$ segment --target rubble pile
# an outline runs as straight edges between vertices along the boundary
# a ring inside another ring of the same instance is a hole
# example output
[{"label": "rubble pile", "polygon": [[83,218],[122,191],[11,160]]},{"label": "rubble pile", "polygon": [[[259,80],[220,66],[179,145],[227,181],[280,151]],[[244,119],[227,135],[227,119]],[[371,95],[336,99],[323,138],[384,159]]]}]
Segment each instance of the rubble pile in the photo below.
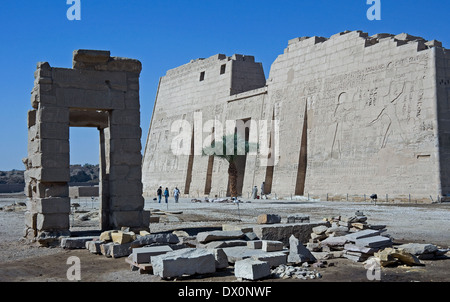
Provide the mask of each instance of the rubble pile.
[{"label": "rubble pile", "polygon": [[257,217],[257,223],[250,225],[237,225],[232,230],[225,224],[221,230],[199,232],[195,236],[181,230],[154,234],[144,231],[132,231],[128,228],[106,231],[95,237],[66,237],[61,240],[61,247],[66,248],[84,248],[92,253],[114,258],[124,257],[132,270],[142,273],[150,273],[165,279],[171,279],[198,274],[212,274],[226,269],[233,273],[237,280],[258,280],[267,278],[298,279],[303,280],[321,278],[322,274],[316,270],[327,266],[325,259],[344,258],[358,262],[364,262],[370,259],[376,259],[384,267],[401,264],[412,265],[422,265],[419,259],[437,259],[447,253],[450,249],[441,249],[431,244],[419,244],[413,243],[394,246],[392,239],[389,235],[383,235],[387,226],[369,224],[365,215],[359,211],[350,217],[330,217],[321,222],[309,222],[309,216],[297,214],[287,218],[292,223],[282,224],[280,215],[272,214],[262,214]]},{"label": "rubble pile", "polygon": [[353,216],[345,217],[340,216],[334,217],[324,218],[324,221],[331,223],[330,227],[321,225],[312,229],[311,237],[306,247],[310,250],[316,258],[320,260],[343,257],[356,262],[362,262],[366,260],[376,252],[383,248],[393,246],[392,238],[388,235],[382,235],[386,230],[386,225],[372,225],[367,222],[367,217],[362,212],[358,211]]},{"label": "rubble pile", "polygon": [[322,277],[321,273],[317,272],[317,270],[316,269],[310,270],[307,265],[298,266],[294,266],[282,264],[277,267],[276,268],[271,270],[272,277],[277,278],[286,279],[290,278],[297,279],[301,279],[305,280],[310,279],[317,279]]}]

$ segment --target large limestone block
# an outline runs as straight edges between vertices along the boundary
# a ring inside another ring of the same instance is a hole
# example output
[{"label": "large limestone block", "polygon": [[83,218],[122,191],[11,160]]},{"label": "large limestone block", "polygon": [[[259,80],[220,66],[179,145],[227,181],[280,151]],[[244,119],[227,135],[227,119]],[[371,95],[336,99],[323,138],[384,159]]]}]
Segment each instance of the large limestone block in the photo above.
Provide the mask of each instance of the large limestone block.
[{"label": "large limestone block", "polygon": [[138,236],[131,244],[132,248],[142,247],[143,246],[153,244],[163,244],[167,245],[171,244],[175,244],[179,243],[179,239],[177,235],[170,233],[165,233],[167,234],[161,233],[163,234],[150,234],[143,236]]},{"label": "large limestone block", "polygon": [[96,236],[85,236],[83,237],[75,237],[61,238],[61,242],[60,246],[63,248],[68,249],[85,249],[86,247],[86,242],[96,240],[99,238]]},{"label": "large limestone block", "polygon": [[161,255],[155,256],[151,258],[151,262],[153,269],[153,273],[160,276],[162,278],[167,278],[176,277],[184,275],[204,274],[209,273],[214,273],[216,269],[215,257],[213,253],[205,249],[188,248],[178,250]]},{"label": "large limestone block", "polygon": [[376,235],[378,236],[374,236],[358,239],[356,239],[355,244],[355,245],[373,248],[379,248],[392,246],[392,244],[393,244],[391,239],[387,237]]},{"label": "large limestone block", "polygon": [[141,263],[151,263],[151,257],[163,254],[170,252],[174,251],[173,250],[170,246],[165,245],[163,246],[156,246],[146,247],[136,248],[132,249],[132,258],[133,262],[140,264]]},{"label": "large limestone block", "polygon": [[251,258],[255,260],[258,260],[267,262],[271,268],[276,267],[282,264],[286,264],[288,262],[286,253],[282,252],[272,252],[274,253],[269,253],[257,255],[252,256]]},{"label": "large limestone block", "polygon": [[40,212],[37,216],[36,227],[37,225],[37,230],[48,230],[55,229],[57,230],[66,229],[68,230],[70,226],[69,215],[65,214],[40,214]]},{"label": "large limestone block", "polygon": [[111,233],[111,237],[112,241],[119,244],[123,244],[131,242],[135,240],[136,238],[136,236],[134,232],[125,232],[119,231],[117,232],[113,232]]},{"label": "large limestone block", "polygon": [[312,228],[321,225],[329,226],[329,222],[312,222],[308,223],[286,224],[264,225],[256,225],[252,228],[254,232],[260,240],[273,240],[282,241],[285,245],[289,245],[289,239],[291,235],[294,235],[300,242],[304,243],[308,242],[312,232]]},{"label": "large limestone block", "polygon": [[205,243],[218,240],[226,240],[239,239],[244,237],[244,233],[239,230],[235,230],[237,231],[217,231],[203,232],[199,232],[197,235],[197,241],[201,243]]},{"label": "large limestone block", "polygon": [[283,250],[283,242],[279,241],[271,240],[262,240],[262,250],[266,252],[279,251]]},{"label": "large limestone block", "polygon": [[268,276],[271,274],[270,270],[270,266],[267,262],[258,260],[250,259],[245,259],[236,262],[234,269],[236,278],[241,278],[251,280],[258,280]]},{"label": "large limestone block", "polygon": [[368,230],[364,230],[360,231],[345,235],[345,236],[349,241],[354,242],[358,239],[370,237],[380,235],[380,231],[379,230],[375,230],[367,229]]},{"label": "large limestone block", "polygon": [[53,198],[38,198],[34,199],[35,204],[36,208],[36,212],[46,214],[64,213],[69,214],[70,212],[70,198],[66,197],[57,197]]}]

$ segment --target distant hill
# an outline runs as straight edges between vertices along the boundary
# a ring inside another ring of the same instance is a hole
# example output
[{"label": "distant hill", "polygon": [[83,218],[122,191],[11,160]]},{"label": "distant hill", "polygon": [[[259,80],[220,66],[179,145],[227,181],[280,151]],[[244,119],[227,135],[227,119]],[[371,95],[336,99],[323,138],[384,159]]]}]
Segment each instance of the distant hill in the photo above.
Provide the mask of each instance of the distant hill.
[{"label": "distant hill", "polygon": [[[70,165],[70,182],[83,183],[99,183],[99,165],[86,164],[82,165]],[[0,184],[24,184],[24,170],[12,170],[10,171],[0,171]]]}]

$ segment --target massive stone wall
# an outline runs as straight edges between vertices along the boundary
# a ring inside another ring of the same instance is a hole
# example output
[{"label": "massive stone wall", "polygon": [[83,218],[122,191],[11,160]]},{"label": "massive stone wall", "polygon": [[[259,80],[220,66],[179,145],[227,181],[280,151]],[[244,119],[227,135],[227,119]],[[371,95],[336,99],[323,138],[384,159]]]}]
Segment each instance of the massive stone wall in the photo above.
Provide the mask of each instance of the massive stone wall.
[{"label": "massive stone wall", "polygon": [[[143,169],[144,194],[153,195],[158,185],[177,186],[192,196],[221,195],[227,188],[227,164],[219,159],[212,160],[198,155],[176,156],[168,148],[177,132],[171,132],[171,122],[181,118],[192,121],[195,112],[203,114],[203,121],[216,118],[224,124],[226,120],[277,121],[270,124],[267,135],[272,142],[271,158],[273,165],[267,165],[266,155],[247,155],[241,164],[241,194],[246,197],[252,187],[265,181],[266,190],[280,197],[292,195],[317,195],[376,194],[402,197],[411,195],[430,201],[436,197],[449,193],[450,176],[445,163],[450,156],[449,123],[447,116],[449,95],[449,52],[437,41],[429,41],[405,34],[396,35],[386,34],[369,35],[360,31],[338,33],[329,38],[319,37],[307,37],[290,40],[284,52],[273,62],[267,82],[259,79],[262,71],[255,63],[226,71],[233,73],[230,80],[207,82],[200,89],[197,77],[207,61],[217,68],[226,57],[220,56],[194,62],[170,71],[161,79],[146,148]],[[187,176],[192,178],[189,190],[184,190]],[[242,83],[241,91],[233,89]],[[258,79],[249,80],[249,74]],[[200,139],[205,139],[206,131]]]}]

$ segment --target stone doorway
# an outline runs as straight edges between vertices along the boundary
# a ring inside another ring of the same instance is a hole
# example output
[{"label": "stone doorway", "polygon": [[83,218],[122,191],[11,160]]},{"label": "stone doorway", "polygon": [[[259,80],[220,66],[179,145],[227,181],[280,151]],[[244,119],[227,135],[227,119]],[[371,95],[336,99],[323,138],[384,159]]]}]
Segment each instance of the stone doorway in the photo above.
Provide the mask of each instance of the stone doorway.
[{"label": "stone doorway", "polygon": [[69,127],[97,127],[100,135],[100,226],[101,230],[128,227],[132,229],[149,229],[149,212],[144,210],[144,199],[142,195],[141,166],[141,140],[139,92],[140,61],[131,59],[111,57],[109,51],[78,50],[73,53],[73,68],[51,68],[48,62],[38,63],[35,78],[31,101],[33,109],[28,112],[28,157],[23,161],[26,167],[25,178],[25,189],[28,199],[28,210],[26,214],[26,237],[47,245],[62,236],[70,235],[70,225],[69,221],[70,203],[68,184],[70,177],[70,162]]}]

